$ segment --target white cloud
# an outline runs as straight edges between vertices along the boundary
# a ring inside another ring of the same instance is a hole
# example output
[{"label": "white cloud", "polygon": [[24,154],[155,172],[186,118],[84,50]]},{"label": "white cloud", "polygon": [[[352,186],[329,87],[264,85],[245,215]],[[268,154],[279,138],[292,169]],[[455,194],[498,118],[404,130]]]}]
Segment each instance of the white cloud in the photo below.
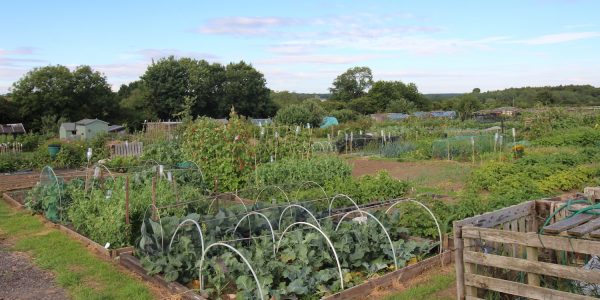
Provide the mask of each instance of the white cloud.
[{"label": "white cloud", "polygon": [[300,23],[299,21],[291,18],[273,17],[226,17],[224,18],[218,18],[210,20],[198,29],[198,33],[223,35],[246,36],[266,35],[269,34],[274,33],[273,29],[278,27],[291,25]]},{"label": "white cloud", "polygon": [[529,45],[541,45],[562,43],[580,40],[595,38],[600,36],[600,32],[566,32],[568,33],[563,33],[544,35],[526,39],[508,41],[508,43],[524,44]]},{"label": "white cloud", "polygon": [[371,55],[293,55],[279,56],[263,60],[258,61],[258,63],[267,65],[274,64],[276,65],[281,64],[301,64],[305,63],[320,64],[349,64],[361,62],[369,60],[384,57],[382,55],[369,54]]}]

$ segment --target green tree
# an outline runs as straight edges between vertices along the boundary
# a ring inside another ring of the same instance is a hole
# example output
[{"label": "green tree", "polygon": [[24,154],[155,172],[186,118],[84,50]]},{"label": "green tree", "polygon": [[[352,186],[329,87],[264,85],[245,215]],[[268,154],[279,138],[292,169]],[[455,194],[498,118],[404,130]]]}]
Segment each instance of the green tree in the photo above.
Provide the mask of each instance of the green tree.
[{"label": "green tree", "polygon": [[211,64],[203,60],[197,60],[189,58],[176,58],[172,56],[167,58],[163,58],[149,66],[142,78],[148,93],[147,105],[154,116],[163,119],[167,119],[182,115],[203,116],[218,118],[226,117],[233,106],[238,113],[245,116],[258,117],[264,117],[274,115],[276,108],[269,97],[269,91],[266,87],[266,81],[261,73],[245,62],[231,63],[225,67],[217,63]]},{"label": "green tree", "polygon": [[88,66],[80,66],[71,71],[65,66],[57,65],[33,69],[13,84],[11,97],[19,108],[19,116],[28,127],[33,130],[40,130],[42,125],[41,116],[45,115],[54,116],[56,122],[61,118],[73,121],[84,118],[99,118],[110,122],[115,120],[115,113],[118,109],[116,98],[105,78],[101,73],[94,71]]},{"label": "green tree", "polygon": [[373,99],[367,96],[361,96],[363,97],[356,98],[352,100],[348,103],[348,108],[353,110],[362,114],[371,114],[375,113],[380,110],[377,104]]},{"label": "green tree", "polygon": [[223,96],[218,105],[221,116],[226,116],[233,105],[238,114],[251,117],[269,117],[274,115],[276,111],[276,107],[269,97],[270,90],[266,87],[266,81],[263,74],[258,71],[251,65],[242,61],[238,63],[231,63],[226,67],[225,74],[226,79],[223,88]]},{"label": "green tree", "polygon": [[371,88],[373,82],[371,69],[368,67],[354,67],[347,70],[347,71],[336,77],[332,84],[333,86],[330,90],[332,100],[336,100],[349,101],[365,95],[367,91]]},{"label": "green tree", "polygon": [[274,121],[281,124],[292,125],[300,125],[304,126],[309,122],[313,128],[319,126],[322,122],[325,115],[325,112],[318,102],[311,100],[307,100],[300,104],[296,104],[290,105],[279,110],[275,116]]},{"label": "green tree", "polygon": [[414,103],[407,100],[403,98],[399,98],[401,99],[396,99],[388,103],[386,110],[387,112],[396,113],[408,113],[412,112],[416,110],[416,106]]},{"label": "green tree", "polygon": [[15,102],[10,100],[9,96],[0,95],[0,123],[10,123],[19,122],[18,112],[19,110]]},{"label": "green tree", "polygon": [[157,118],[148,105],[149,94],[147,88],[142,81],[134,81],[127,85],[122,85],[117,94],[119,100],[120,110],[120,115],[121,117],[120,122],[125,124],[130,130],[142,130],[144,121],[149,121]]},{"label": "green tree", "polygon": [[555,97],[553,93],[548,90],[542,90],[538,92],[537,93],[535,97],[535,101],[547,106],[555,104],[558,102],[556,97]]},{"label": "green tree", "polygon": [[147,70],[141,77],[147,89],[148,93],[147,105],[156,117],[163,119],[169,119],[179,112],[183,109],[183,98],[189,94],[190,84],[189,68],[181,60],[177,59],[173,56],[160,59],[148,66]]},{"label": "green tree", "polygon": [[464,121],[472,116],[473,113],[481,108],[481,103],[475,95],[471,94],[463,94],[465,95],[458,96],[454,102],[454,108],[457,112],[461,120]]}]

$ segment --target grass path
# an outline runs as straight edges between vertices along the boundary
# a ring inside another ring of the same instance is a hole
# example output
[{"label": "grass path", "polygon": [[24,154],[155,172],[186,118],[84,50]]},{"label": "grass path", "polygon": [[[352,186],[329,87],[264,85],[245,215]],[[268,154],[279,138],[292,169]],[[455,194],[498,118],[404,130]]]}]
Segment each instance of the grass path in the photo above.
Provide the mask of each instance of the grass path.
[{"label": "grass path", "polygon": [[0,238],[5,240],[11,245],[10,250],[14,251],[27,252],[32,258],[34,264],[55,274],[56,282],[68,291],[72,299],[153,299],[154,297],[150,290],[142,283],[130,275],[119,271],[118,267],[90,253],[84,246],[68,237],[63,233],[51,228],[46,227],[38,218],[25,212],[12,210],[4,201],[0,201]]}]

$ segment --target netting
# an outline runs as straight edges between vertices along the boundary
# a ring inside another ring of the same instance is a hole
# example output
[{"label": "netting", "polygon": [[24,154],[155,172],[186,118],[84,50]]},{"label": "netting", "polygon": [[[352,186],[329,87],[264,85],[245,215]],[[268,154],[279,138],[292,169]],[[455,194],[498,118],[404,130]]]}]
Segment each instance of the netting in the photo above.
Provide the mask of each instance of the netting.
[{"label": "netting", "polygon": [[437,140],[432,143],[432,157],[437,159],[460,160],[474,160],[475,158],[487,153],[495,153],[505,151],[511,151],[511,147],[515,145],[528,145],[527,141],[513,141],[510,135],[497,134],[493,135],[483,135],[459,136]]}]

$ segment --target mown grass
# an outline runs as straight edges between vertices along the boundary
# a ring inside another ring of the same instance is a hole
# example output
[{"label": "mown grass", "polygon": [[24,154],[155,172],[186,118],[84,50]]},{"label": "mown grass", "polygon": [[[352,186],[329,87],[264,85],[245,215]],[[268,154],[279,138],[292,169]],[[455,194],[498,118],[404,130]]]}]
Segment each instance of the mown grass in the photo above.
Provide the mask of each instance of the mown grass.
[{"label": "mown grass", "polygon": [[28,252],[32,257],[35,264],[54,273],[58,284],[67,290],[73,299],[153,299],[151,292],[141,283],[130,276],[119,271],[110,263],[94,256],[82,245],[56,230],[46,228],[39,219],[24,212],[11,210],[5,202],[0,201],[0,235],[10,240],[14,245],[11,250]]},{"label": "mown grass", "polygon": [[454,299],[454,296],[445,295],[441,296],[437,294],[441,291],[452,288],[455,283],[455,276],[454,272],[448,272],[434,275],[429,279],[412,286],[401,292],[384,298],[384,300],[407,300],[420,299],[443,300],[449,300]]}]

